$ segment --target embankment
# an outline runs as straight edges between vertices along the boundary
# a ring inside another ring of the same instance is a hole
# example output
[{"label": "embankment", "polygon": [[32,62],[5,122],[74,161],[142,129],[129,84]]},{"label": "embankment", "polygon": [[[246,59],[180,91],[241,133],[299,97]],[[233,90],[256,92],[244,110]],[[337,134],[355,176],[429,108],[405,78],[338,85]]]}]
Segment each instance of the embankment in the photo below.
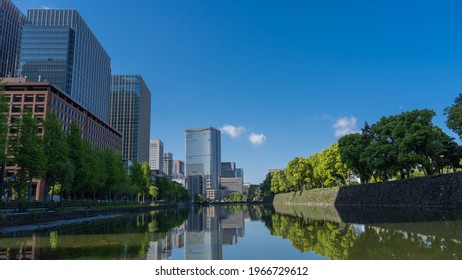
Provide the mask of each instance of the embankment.
[{"label": "embankment", "polygon": [[335,205],[336,207],[343,206],[350,206],[373,207],[377,206],[396,207],[431,207],[454,208],[462,207],[462,172],[394,181],[336,188],[316,189],[302,192],[279,194],[274,197],[273,204],[284,204],[320,206],[324,206]]},{"label": "embankment", "polygon": [[80,209],[69,211],[56,211],[15,213],[5,214],[0,213],[0,229],[6,227],[35,224],[63,220],[67,220],[94,217],[101,215],[116,214],[126,214],[142,212],[153,210],[165,209],[181,207],[184,205],[159,205],[157,206],[124,207],[109,209]]}]

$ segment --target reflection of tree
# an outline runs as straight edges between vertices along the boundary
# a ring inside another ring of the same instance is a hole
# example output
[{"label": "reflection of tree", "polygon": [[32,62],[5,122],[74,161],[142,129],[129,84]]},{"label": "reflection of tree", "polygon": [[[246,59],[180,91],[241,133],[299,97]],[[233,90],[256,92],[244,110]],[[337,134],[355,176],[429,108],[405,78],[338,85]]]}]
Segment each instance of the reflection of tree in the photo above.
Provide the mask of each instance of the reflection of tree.
[{"label": "reflection of tree", "polygon": [[355,237],[351,228],[346,226],[346,224],[340,223],[312,220],[304,221],[302,219],[294,217],[275,214],[272,217],[271,225],[272,223],[271,234],[281,236],[290,240],[295,248],[300,251],[303,252],[313,251],[320,255],[329,257],[331,259],[348,259],[348,252],[352,245]]},{"label": "reflection of tree", "polygon": [[59,239],[58,238],[58,231],[55,230],[50,232],[50,247],[51,249],[55,249],[58,248]]},{"label": "reflection of tree", "polygon": [[290,240],[294,248],[303,252],[313,251],[317,254],[333,259],[417,259],[459,259],[462,255],[462,242],[454,238],[418,234],[400,230],[383,228],[372,226],[364,226],[357,230],[354,225],[343,223],[306,219],[278,214],[263,218],[267,226],[273,234]]},{"label": "reflection of tree", "polygon": [[17,259],[30,258],[31,245],[34,240],[40,243],[40,254],[39,258],[44,259],[56,260],[65,259],[69,260],[78,259],[92,259],[96,260],[109,259],[145,259],[148,251],[150,241],[164,238],[170,230],[181,225],[187,217],[188,210],[174,210],[139,214],[108,219],[95,220],[90,222],[62,226],[57,230],[37,233],[37,237],[32,238],[26,233],[16,233],[9,237],[3,237],[0,241],[0,252],[6,251],[11,252],[9,256]]}]

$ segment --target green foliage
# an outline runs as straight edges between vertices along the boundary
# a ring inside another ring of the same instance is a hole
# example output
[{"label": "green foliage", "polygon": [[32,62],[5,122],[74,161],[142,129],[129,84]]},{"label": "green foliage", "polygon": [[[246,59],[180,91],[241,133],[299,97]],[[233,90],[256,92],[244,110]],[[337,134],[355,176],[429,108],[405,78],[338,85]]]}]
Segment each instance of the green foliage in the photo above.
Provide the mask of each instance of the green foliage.
[{"label": "green foliage", "polygon": [[246,202],[247,200],[247,196],[242,194],[238,192],[232,192],[228,197],[224,198],[223,202]]},{"label": "green foliage", "polygon": [[248,201],[253,202],[263,201],[263,193],[261,185],[256,185],[252,184],[249,188],[247,193],[248,199]]},{"label": "green foliage", "polygon": [[352,170],[352,172],[358,175],[363,183],[368,183],[372,175],[372,171],[367,162],[367,156],[366,149],[370,143],[369,125],[366,123],[364,128],[361,134],[352,134],[346,135],[340,138],[338,142],[339,148],[339,152],[341,157],[341,161]]},{"label": "green foliage", "polygon": [[0,163],[2,164],[5,162],[6,158],[6,151],[8,139],[7,137],[8,135],[8,119],[9,103],[6,97],[3,92],[4,85],[0,83]]},{"label": "green foliage", "polygon": [[287,167],[283,170],[273,172],[267,175],[266,181],[262,183],[262,187],[270,181],[270,191],[275,194],[279,193],[294,192],[298,192],[314,188],[332,187],[348,185],[349,181],[350,170],[341,159],[338,143],[334,143],[331,147],[327,148],[320,152],[305,158],[298,157],[290,161]]},{"label": "green foliage", "polygon": [[159,192],[159,199],[171,202],[187,201],[189,198],[189,194],[188,192],[182,185],[175,182],[170,181],[170,180],[163,176],[158,176],[156,179],[156,184],[158,188]]},{"label": "green foliage", "polygon": [[44,123],[43,146],[44,152],[47,156],[46,172],[43,176],[46,182],[46,187],[48,191],[49,185],[54,183],[56,179],[57,175],[56,171],[58,165],[61,165],[68,161],[68,157],[69,149],[66,137],[57,118],[56,114],[53,113],[48,116]]},{"label": "green foliage", "polygon": [[446,124],[448,128],[452,130],[457,134],[458,134],[460,139],[462,139],[462,93],[457,97],[456,97],[453,104],[445,109],[444,113],[447,117]]},{"label": "green foliage", "polygon": [[40,177],[46,169],[46,156],[44,152],[41,137],[38,133],[38,126],[30,111],[25,111],[22,116],[19,122],[14,125],[17,132],[15,136],[10,139],[12,142],[12,147],[11,151],[15,162],[19,168],[17,174],[18,197],[20,201],[22,198],[22,191],[28,181],[29,183],[28,199],[31,200],[31,189],[32,179]]}]

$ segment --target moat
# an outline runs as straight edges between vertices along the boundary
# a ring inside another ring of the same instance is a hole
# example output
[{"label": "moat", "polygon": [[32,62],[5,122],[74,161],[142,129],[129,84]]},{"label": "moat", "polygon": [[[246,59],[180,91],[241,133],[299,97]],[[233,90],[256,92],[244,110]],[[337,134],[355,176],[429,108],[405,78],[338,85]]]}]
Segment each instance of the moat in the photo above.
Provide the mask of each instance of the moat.
[{"label": "moat", "polygon": [[462,259],[462,218],[458,210],[387,208],[377,208],[373,211],[363,208],[348,208],[293,206],[236,205],[218,206],[217,205],[179,210],[162,210],[101,219],[25,231],[16,231],[10,228],[0,228],[0,259],[38,259],[61,260],[87,259],[92,260],[117,260],[121,259],[148,260],[170,259],[177,260],[202,260],[206,259],[247,260],[347,259],[360,260],[377,259]]}]

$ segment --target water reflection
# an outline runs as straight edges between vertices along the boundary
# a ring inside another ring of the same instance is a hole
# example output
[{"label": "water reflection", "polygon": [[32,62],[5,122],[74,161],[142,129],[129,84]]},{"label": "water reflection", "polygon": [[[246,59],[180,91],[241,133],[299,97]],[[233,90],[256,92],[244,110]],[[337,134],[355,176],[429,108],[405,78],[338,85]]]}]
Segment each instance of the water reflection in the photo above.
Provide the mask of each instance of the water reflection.
[{"label": "water reflection", "polygon": [[[460,259],[462,255],[462,222],[457,211],[453,211],[437,209],[381,208],[372,209],[360,208],[351,208],[335,209],[337,213],[321,219],[315,213],[323,212],[320,207],[316,207],[316,211],[310,211],[310,207],[294,207],[277,207],[278,213],[272,215],[267,224],[272,234],[287,238],[291,241],[294,248],[303,252],[313,251],[330,259],[340,260],[345,259],[362,260],[373,259],[378,260],[385,259],[389,260],[396,259]],[[333,208],[324,208],[325,212],[330,212]]]},{"label": "water reflection", "polygon": [[332,259],[460,259],[462,255],[462,220],[458,211],[389,208],[375,209],[351,208],[337,209],[333,207],[282,206],[266,207],[259,205],[240,205],[224,207],[213,206],[170,211],[157,211],[52,228],[43,231],[29,232],[0,233],[0,259],[70,259],[147,259],[151,260],[174,259],[203,260],[236,259],[309,259],[326,257]]}]

